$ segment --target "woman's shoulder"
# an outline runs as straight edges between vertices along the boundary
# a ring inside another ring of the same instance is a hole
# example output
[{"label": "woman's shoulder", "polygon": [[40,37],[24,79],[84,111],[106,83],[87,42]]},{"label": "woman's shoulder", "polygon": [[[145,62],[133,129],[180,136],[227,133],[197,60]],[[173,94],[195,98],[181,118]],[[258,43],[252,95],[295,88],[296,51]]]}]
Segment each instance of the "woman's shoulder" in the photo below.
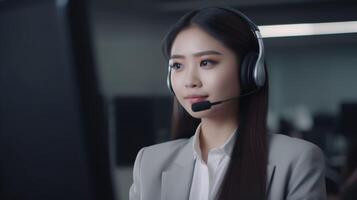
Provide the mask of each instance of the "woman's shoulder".
[{"label": "woman's shoulder", "polygon": [[[139,151],[138,156],[142,157],[142,162],[146,162],[158,165],[166,163],[170,163],[183,149],[187,149],[188,147],[187,146],[190,140],[191,139],[177,139],[169,141],[153,145],[144,147]],[[157,163],[152,163],[152,161],[154,161]]]},{"label": "woman's shoulder", "polygon": [[280,134],[268,133],[269,157],[269,162],[279,163],[286,162],[295,161],[299,159],[310,158],[314,158],[323,159],[323,154],[320,148],[314,144],[310,142],[305,140],[284,135]]},{"label": "woman's shoulder", "polygon": [[169,153],[174,152],[183,147],[187,143],[189,139],[174,139],[176,140],[172,140],[164,142],[149,146],[144,147],[143,149],[145,149],[145,153],[154,154],[160,153],[160,155]]},{"label": "woman's shoulder", "polygon": [[323,154],[319,147],[312,143],[304,140],[279,134],[268,134],[269,143],[269,149],[268,164],[273,171],[273,179],[270,192],[271,192],[270,196],[275,199],[283,194],[288,199],[301,199],[305,197],[308,199],[326,199],[326,195],[324,178],[325,170],[325,163]]},{"label": "woman's shoulder", "polygon": [[275,133],[269,133],[268,136],[269,142],[268,142],[271,147],[280,148],[287,148],[287,147],[300,149],[311,148],[318,148],[316,145],[308,141],[302,139],[289,136]]},{"label": "woman's shoulder", "polygon": [[186,139],[177,139],[175,140],[169,141],[149,146],[143,147],[137,155],[134,165],[134,169],[142,169],[145,171],[146,177],[145,179],[151,180],[151,178],[155,177],[159,177],[162,171],[166,169],[170,164],[172,164],[175,159],[181,150],[188,147],[186,146],[190,140]]}]

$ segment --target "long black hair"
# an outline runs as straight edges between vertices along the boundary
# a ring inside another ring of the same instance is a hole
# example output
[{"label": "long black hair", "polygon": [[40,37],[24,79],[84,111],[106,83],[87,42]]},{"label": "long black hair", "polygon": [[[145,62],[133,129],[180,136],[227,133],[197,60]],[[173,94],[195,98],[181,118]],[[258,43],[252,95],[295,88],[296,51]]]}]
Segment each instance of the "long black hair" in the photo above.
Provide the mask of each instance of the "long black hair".
[{"label": "long black hair", "polygon": [[[217,196],[219,200],[240,199],[259,200],[266,199],[266,183],[267,155],[266,126],[268,103],[268,84],[266,80],[266,84],[256,92],[250,95],[240,99],[237,112],[239,121],[238,135],[232,152],[231,159],[221,186]],[[257,41],[247,21],[234,12],[225,8],[213,7],[209,7],[191,11],[180,18],[178,22],[171,27],[164,39],[163,48],[163,52],[167,59],[169,59],[173,42],[177,35],[183,30],[192,26],[197,26],[212,36],[219,41],[226,47],[232,50],[241,61],[248,52],[259,52],[259,47]],[[174,97],[174,101],[172,123],[172,130],[173,138],[186,138],[192,136],[195,132],[200,120],[189,115]],[[237,75],[240,81],[239,71]]]}]

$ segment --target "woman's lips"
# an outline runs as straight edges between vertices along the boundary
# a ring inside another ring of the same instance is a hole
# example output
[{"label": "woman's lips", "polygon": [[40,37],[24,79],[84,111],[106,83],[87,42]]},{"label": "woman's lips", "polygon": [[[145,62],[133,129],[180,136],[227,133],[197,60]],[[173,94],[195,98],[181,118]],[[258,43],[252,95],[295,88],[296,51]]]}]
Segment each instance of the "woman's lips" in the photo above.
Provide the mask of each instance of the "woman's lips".
[{"label": "woman's lips", "polygon": [[185,97],[186,100],[192,104],[194,103],[201,102],[206,100],[208,96],[189,96]]}]

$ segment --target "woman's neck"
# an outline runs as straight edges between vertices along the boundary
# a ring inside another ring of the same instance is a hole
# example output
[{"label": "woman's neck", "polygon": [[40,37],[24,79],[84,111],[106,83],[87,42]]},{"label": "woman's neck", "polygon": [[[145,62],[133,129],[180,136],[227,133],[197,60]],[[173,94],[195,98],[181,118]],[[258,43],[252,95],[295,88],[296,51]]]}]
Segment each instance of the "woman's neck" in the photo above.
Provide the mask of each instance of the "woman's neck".
[{"label": "woman's neck", "polygon": [[207,158],[209,150],[220,146],[224,144],[228,138],[232,135],[237,128],[238,126],[238,120],[236,115],[235,115],[224,118],[219,118],[221,119],[215,118],[216,119],[206,118],[202,118],[201,123],[201,130],[199,140],[200,138],[200,146],[202,154],[202,156],[205,162],[207,162]]}]

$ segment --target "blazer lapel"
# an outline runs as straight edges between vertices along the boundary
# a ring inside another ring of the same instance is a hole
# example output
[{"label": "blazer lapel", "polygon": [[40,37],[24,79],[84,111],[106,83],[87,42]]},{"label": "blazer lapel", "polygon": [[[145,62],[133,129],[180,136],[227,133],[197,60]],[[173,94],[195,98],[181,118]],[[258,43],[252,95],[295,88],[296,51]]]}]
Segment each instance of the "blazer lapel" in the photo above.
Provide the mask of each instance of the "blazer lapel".
[{"label": "blazer lapel", "polygon": [[275,165],[268,164],[267,169],[267,179],[266,192],[268,197],[269,195],[270,189],[272,182],[275,172],[275,167],[276,169]]},{"label": "blazer lapel", "polygon": [[193,154],[193,138],[191,137],[185,145],[180,151],[178,155],[171,166],[169,166],[167,170],[162,173],[162,181],[161,200],[178,200],[189,199],[189,194],[191,186],[192,179],[195,160]]},{"label": "blazer lapel", "polygon": [[268,150],[268,159],[267,174],[266,191],[268,197],[270,192],[270,191],[273,180],[274,175],[275,173],[275,169],[276,167],[272,161],[270,153],[271,151],[271,141],[273,137],[271,133],[268,133],[267,136]]}]

